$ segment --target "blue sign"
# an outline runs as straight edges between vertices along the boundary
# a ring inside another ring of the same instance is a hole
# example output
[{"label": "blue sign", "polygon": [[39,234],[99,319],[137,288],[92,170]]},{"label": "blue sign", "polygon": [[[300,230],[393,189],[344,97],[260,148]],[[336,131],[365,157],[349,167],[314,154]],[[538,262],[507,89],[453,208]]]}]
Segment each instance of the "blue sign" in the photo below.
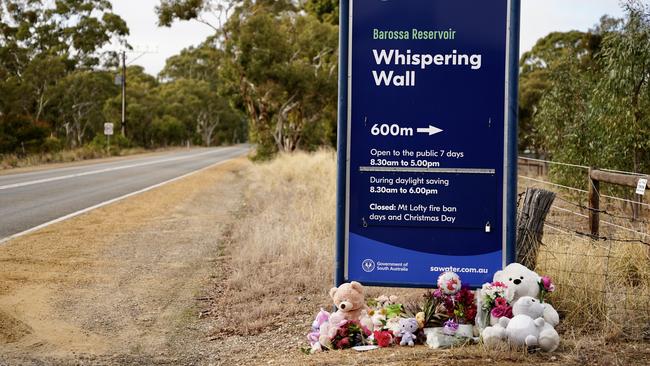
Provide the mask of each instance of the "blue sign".
[{"label": "blue sign", "polygon": [[492,279],[493,274],[513,259],[516,174],[516,114],[519,2],[503,0],[482,1],[468,0],[352,0],[341,2],[341,42],[339,118],[339,189],[337,282],[356,280],[367,285],[434,287],[438,275],[445,270],[457,272],[464,282],[476,287]]}]

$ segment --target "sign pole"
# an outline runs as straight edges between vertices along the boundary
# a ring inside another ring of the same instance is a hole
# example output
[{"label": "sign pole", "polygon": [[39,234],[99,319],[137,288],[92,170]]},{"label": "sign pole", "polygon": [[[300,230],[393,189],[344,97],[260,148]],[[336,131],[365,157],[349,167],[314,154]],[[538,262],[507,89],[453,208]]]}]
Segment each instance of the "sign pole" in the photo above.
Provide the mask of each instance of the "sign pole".
[{"label": "sign pole", "polygon": [[121,70],[122,74],[121,81],[121,134],[126,138],[127,130],[126,119],[125,115],[126,111],[126,57],[126,51],[122,51],[122,64]]},{"label": "sign pole", "polygon": [[516,258],[516,217],[518,153],[518,101],[519,67],[520,19],[520,14],[521,0],[509,0],[508,39],[508,56],[509,72],[507,81],[508,85],[508,98],[507,105],[509,110],[507,123],[508,135],[508,140],[512,142],[507,145],[508,153],[509,158],[507,162],[508,167],[507,172],[507,198],[503,208],[506,210],[506,242],[511,244],[506,247],[504,267],[508,264],[515,262]]},{"label": "sign pole", "polygon": [[337,139],[337,214],[336,237],[335,282],[335,286],[339,286],[345,282],[345,267],[346,229],[347,171],[346,170],[347,165],[348,155],[347,145],[348,115],[348,50],[349,28],[349,0],[340,0],[339,13],[340,18],[339,23],[339,55],[338,116]]}]

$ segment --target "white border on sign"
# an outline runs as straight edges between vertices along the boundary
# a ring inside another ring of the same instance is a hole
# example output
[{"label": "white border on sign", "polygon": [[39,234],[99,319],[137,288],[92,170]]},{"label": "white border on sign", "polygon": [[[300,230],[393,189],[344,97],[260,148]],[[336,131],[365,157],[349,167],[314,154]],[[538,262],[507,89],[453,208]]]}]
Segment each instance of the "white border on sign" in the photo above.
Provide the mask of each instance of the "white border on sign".
[{"label": "white border on sign", "polygon": [[[510,57],[512,1],[507,0],[507,12],[505,32],[505,69],[504,76],[505,80],[504,87],[504,121],[503,160],[502,223],[502,267],[506,267],[508,254],[507,249],[507,243],[508,237],[507,232],[508,218],[510,214],[510,210],[508,204],[508,178],[510,163],[508,158],[509,136],[509,123],[510,111],[509,107],[510,67]],[[348,49],[347,92],[347,129],[346,152],[346,164],[345,217],[344,264],[344,280],[349,280],[349,259],[350,215],[350,164],[351,142],[352,110],[352,63],[353,49],[352,45],[353,35],[353,19],[354,9],[353,5],[355,0],[349,0],[348,41]]]}]

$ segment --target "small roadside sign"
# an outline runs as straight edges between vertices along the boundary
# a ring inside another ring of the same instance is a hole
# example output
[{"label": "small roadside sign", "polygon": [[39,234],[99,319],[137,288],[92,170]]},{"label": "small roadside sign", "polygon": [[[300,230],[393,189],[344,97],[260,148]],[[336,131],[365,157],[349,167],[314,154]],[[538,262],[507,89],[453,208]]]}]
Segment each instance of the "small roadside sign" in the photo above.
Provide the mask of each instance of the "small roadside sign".
[{"label": "small roadside sign", "polygon": [[114,124],[112,123],[104,123],[104,135],[109,136],[113,135],[114,133]]},{"label": "small roadside sign", "polygon": [[637,183],[636,194],[643,195],[645,194],[645,191],[647,187],[648,179],[644,178],[640,178]]}]

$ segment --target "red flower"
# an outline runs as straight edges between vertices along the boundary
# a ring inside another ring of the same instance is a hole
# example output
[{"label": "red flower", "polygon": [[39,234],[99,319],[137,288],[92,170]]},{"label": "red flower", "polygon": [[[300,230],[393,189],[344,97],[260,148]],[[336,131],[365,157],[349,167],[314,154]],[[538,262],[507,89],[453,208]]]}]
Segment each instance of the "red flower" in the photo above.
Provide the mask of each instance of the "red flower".
[{"label": "red flower", "polygon": [[390,331],[374,331],[374,337],[379,347],[387,347],[391,345],[393,339],[391,334]]},{"label": "red flower", "polygon": [[474,301],[474,294],[469,288],[465,287],[463,287],[460,292],[457,293],[455,297],[457,302],[467,306],[473,303]]},{"label": "red flower", "polygon": [[466,321],[471,324],[472,323],[473,323],[475,318],[476,318],[477,313],[477,309],[476,306],[471,306],[466,309],[465,314]]},{"label": "red flower", "polygon": [[506,317],[509,318],[513,318],[512,307],[505,305],[507,306],[498,306],[492,309],[491,314],[493,316],[496,318]]},{"label": "red flower", "polygon": [[345,337],[338,341],[336,345],[338,349],[342,349],[347,347],[350,346],[350,341],[348,337]]},{"label": "red flower", "polygon": [[507,287],[503,282],[495,281],[497,282],[493,282],[492,285],[494,287],[502,287],[507,288]]},{"label": "red flower", "polygon": [[447,290],[452,291],[456,290],[457,284],[458,286],[458,281],[455,279],[449,279],[446,285],[447,286]]},{"label": "red flower", "polygon": [[495,300],[495,303],[497,307],[500,307],[507,306],[507,300],[501,297],[497,297]]}]

